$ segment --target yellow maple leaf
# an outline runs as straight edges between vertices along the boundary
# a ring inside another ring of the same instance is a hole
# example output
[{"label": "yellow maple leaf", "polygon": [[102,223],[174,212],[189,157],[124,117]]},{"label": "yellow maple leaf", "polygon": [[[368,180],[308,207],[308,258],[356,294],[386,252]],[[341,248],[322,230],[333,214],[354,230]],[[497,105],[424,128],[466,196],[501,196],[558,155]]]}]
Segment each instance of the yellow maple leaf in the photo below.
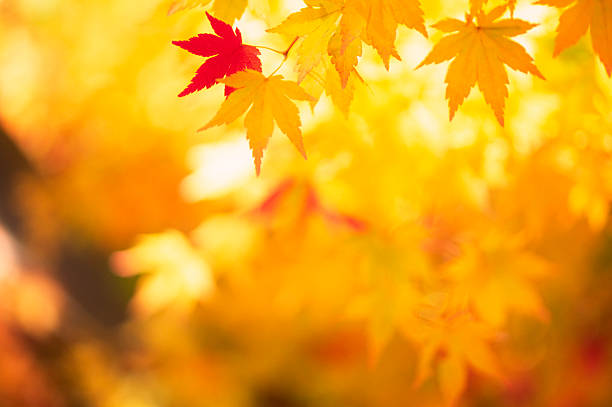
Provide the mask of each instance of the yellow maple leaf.
[{"label": "yellow maple leaf", "polygon": [[565,8],[572,5],[565,10],[561,16],[557,30],[558,34],[555,40],[554,56],[558,55],[564,50],[573,45],[590,29],[592,45],[595,52],[598,55],[604,66],[609,77],[612,73],[612,2],[605,0],[540,0],[538,4],[546,5],[561,8]]},{"label": "yellow maple leaf", "polygon": [[296,68],[298,72],[298,83],[301,83],[305,78],[314,68],[318,66],[327,51],[327,45],[337,27],[337,22],[341,13],[342,1],[317,1],[311,0],[306,2],[308,7],[304,8],[297,12],[292,14],[278,26],[268,30],[268,32],[282,34],[292,38],[295,37],[300,37],[301,41],[297,48],[298,59]]},{"label": "yellow maple leaf", "polygon": [[[226,22],[231,23],[240,18],[246,9],[249,0],[215,0],[212,9],[212,14],[216,17]],[[206,6],[213,0],[176,0],[171,5],[168,11],[168,16],[182,10]]]},{"label": "yellow maple leaf", "polygon": [[354,68],[347,79],[346,83],[342,83],[342,79],[339,75],[338,72],[332,69],[328,69],[327,72],[325,82],[325,93],[329,96],[336,107],[338,107],[343,114],[348,118],[349,111],[357,86],[365,82]]},{"label": "yellow maple leaf", "polygon": [[264,150],[273,131],[275,122],[280,129],[290,140],[306,159],[306,153],[304,147],[300,128],[301,124],[298,109],[289,99],[310,101],[314,99],[294,82],[283,80],[281,75],[267,77],[259,72],[252,70],[246,70],[234,74],[221,81],[231,87],[236,89],[223,103],[220,109],[210,122],[201,129],[202,130],[234,121],[250,108],[245,118],[245,125],[250,146],[252,150],[257,174],[259,174]]},{"label": "yellow maple leaf", "polygon": [[333,67],[331,61],[324,59],[317,67],[313,69],[305,79],[300,84],[307,92],[314,97],[310,107],[314,108],[323,92],[328,95],[335,106],[347,117],[348,117],[351,104],[356,90],[359,85],[364,83],[364,81],[356,70],[354,69],[348,79],[347,83],[343,86],[341,77],[337,71]]},{"label": "yellow maple leaf", "polygon": [[442,38],[417,68],[428,64],[439,63],[453,59],[449,66],[445,80],[447,85],[446,96],[449,102],[449,116],[451,121],[458,108],[469,94],[472,87],[477,83],[486,101],[492,108],[499,123],[503,126],[505,101],[508,94],[507,88],[508,78],[504,64],[515,70],[532,74],[543,79],[544,77],[533,63],[533,59],[520,44],[507,38],[523,34],[536,25],[515,18],[498,20],[504,14],[506,5],[494,9],[488,13],[479,12],[474,20],[470,15],[463,21],[456,19],[444,19],[433,26],[446,33],[453,33]]},{"label": "yellow maple leaf", "polygon": [[362,43],[360,39],[361,34],[365,27],[365,20],[362,18],[357,10],[351,7],[346,7],[343,11],[338,30],[333,35],[328,43],[327,51],[331,57],[332,62],[340,76],[341,82],[344,88],[348,82],[348,79],[351,73],[356,66],[362,53]]},{"label": "yellow maple leaf", "polygon": [[246,9],[248,4],[248,0],[215,0],[213,7],[212,12],[216,17],[228,22],[232,22],[240,18]]},{"label": "yellow maple leaf", "polygon": [[209,265],[201,256],[193,245],[179,232],[175,230],[169,230],[162,233],[143,236],[135,246],[124,251],[116,252],[113,256],[113,263],[117,273],[123,276],[143,275],[138,284],[136,292],[132,300],[131,307],[138,315],[147,316],[165,308],[172,308],[178,311],[187,311],[200,301],[211,296],[215,288],[214,277]]},{"label": "yellow maple leaf", "polygon": [[[312,1],[307,1],[308,7],[290,15],[284,22],[268,31],[285,35],[289,37],[300,37],[301,41],[297,48],[298,57],[296,68],[298,72],[298,83],[302,84],[308,76],[312,76],[310,81],[320,88],[319,93],[324,89],[338,107],[346,114],[354,93],[355,80],[351,80],[350,89],[346,89],[351,77],[361,79],[355,69],[362,49],[361,41],[357,40],[361,33],[362,26],[355,27],[343,21],[358,21],[350,17],[352,10],[343,9],[343,1]],[[331,64],[336,67],[336,73],[330,72],[333,68],[325,56],[327,52],[331,57]],[[338,74],[341,86],[337,86]],[[340,18],[340,27],[337,23]]]},{"label": "yellow maple leaf", "polygon": [[332,61],[340,75],[343,88],[347,85],[349,77],[356,66],[362,51],[362,42],[374,46],[388,70],[391,56],[401,59],[395,48],[396,31],[400,24],[416,30],[427,36],[419,0],[307,0],[307,7],[290,15],[282,24],[268,31],[302,38],[302,42],[298,49],[298,82],[302,81],[308,73],[319,64],[323,55],[327,53],[332,57]]}]

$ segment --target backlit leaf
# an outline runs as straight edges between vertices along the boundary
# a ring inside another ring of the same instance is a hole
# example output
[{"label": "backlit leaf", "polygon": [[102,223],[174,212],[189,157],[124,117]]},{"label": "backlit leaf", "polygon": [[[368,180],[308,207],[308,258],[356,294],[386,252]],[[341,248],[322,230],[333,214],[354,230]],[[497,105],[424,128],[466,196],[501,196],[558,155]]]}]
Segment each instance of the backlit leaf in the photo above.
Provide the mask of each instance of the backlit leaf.
[{"label": "backlit leaf", "polygon": [[290,140],[306,159],[306,154],[302,139],[300,119],[298,109],[290,99],[306,101],[310,101],[314,99],[295,83],[284,80],[279,76],[266,77],[257,71],[247,70],[235,74],[223,80],[225,85],[238,89],[227,97],[216,116],[202,129],[207,129],[218,125],[230,123],[238,118],[250,108],[245,118],[245,126],[250,146],[252,150],[257,174],[259,174],[264,150],[273,131],[275,121],[279,128]]}]

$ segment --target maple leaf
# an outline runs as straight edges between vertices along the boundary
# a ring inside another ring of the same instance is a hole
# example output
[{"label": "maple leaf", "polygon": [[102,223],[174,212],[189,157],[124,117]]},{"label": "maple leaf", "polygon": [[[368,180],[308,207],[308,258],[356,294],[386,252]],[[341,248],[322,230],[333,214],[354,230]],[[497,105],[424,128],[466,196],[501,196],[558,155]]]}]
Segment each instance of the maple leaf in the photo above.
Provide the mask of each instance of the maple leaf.
[{"label": "maple leaf", "polygon": [[[214,15],[222,20],[232,22],[240,18],[246,9],[249,0],[216,0],[213,5],[212,10]],[[213,0],[176,0],[171,5],[168,11],[168,16],[182,10],[194,8],[199,6],[202,7],[206,6]]]},{"label": "maple leaf", "polygon": [[220,109],[210,122],[201,129],[202,130],[234,121],[250,108],[245,118],[245,125],[250,146],[252,150],[257,174],[259,175],[264,150],[273,131],[275,121],[280,129],[290,140],[306,159],[306,154],[303,144],[301,130],[301,123],[297,107],[289,99],[310,101],[314,99],[294,82],[283,80],[281,75],[267,77],[257,71],[251,70],[246,70],[234,74],[223,80],[226,85],[237,89],[223,103]]},{"label": "maple leaf", "polygon": [[383,60],[386,68],[389,69],[389,62],[391,55],[399,60],[401,59],[397,53],[395,45],[396,32],[399,24],[416,30],[427,38],[427,33],[424,23],[423,11],[421,9],[419,0],[348,0],[346,4],[355,7],[357,11],[366,22],[364,32],[361,34],[364,41],[375,48]]},{"label": "maple leaf", "polygon": [[388,70],[391,56],[401,59],[395,48],[396,31],[400,24],[416,30],[427,36],[419,0],[306,0],[307,7],[291,15],[280,25],[267,31],[294,37],[298,36],[303,39],[298,49],[298,82],[302,81],[321,61],[324,54],[329,54],[341,78],[342,86],[346,87],[350,74],[354,71],[362,52],[362,42],[374,46]]},{"label": "maple leaf", "polygon": [[412,339],[421,346],[414,386],[418,387],[431,376],[434,366],[437,365],[438,380],[441,392],[446,405],[450,406],[454,405],[465,388],[467,383],[467,373],[468,367],[500,381],[504,380],[496,357],[491,348],[491,343],[495,336],[495,331],[478,321],[469,314],[464,312],[458,312],[451,315],[447,312],[441,315],[425,317],[420,331],[407,332]]},{"label": "maple leaf", "polygon": [[215,0],[212,10],[214,15],[222,19],[223,20],[232,22],[240,18],[243,14],[246,9],[248,4],[248,0]]},{"label": "maple leaf", "polygon": [[[533,317],[545,323],[549,318],[548,311],[534,286],[534,282],[550,274],[550,265],[542,258],[517,247],[498,247],[493,241],[500,238],[489,235],[486,240],[481,241],[479,251],[469,246],[463,248],[463,255],[455,259],[447,266],[447,276],[456,283],[452,297],[454,302],[458,304],[468,303],[478,317],[490,326],[495,327],[503,326],[512,312],[516,312]],[[508,246],[516,245],[515,241],[511,244],[506,242]]]},{"label": "maple leaf", "polygon": [[330,60],[324,59],[318,66],[314,68],[304,80],[300,84],[314,99],[311,103],[311,109],[315,107],[324,91],[329,96],[333,104],[347,117],[348,117],[352,101],[356,90],[364,81],[355,69],[349,77],[346,85],[343,86],[341,78],[339,74],[333,66]]},{"label": "maple leaf", "polygon": [[298,83],[301,83],[305,78],[314,68],[318,66],[326,52],[327,46],[337,27],[337,21],[341,14],[342,6],[342,1],[320,1],[310,0],[306,2],[308,6],[288,16],[286,20],[276,27],[269,29],[268,32],[281,34],[291,37],[300,37],[301,41],[297,48],[298,58],[296,67],[298,72]]},{"label": "maple leaf", "polygon": [[439,63],[453,59],[449,66],[445,79],[447,85],[446,94],[449,105],[449,116],[451,121],[458,108],[469,94],[472,87],[477,83],[486,101],[492,108],[499,123],[504,126],[504,115],[505,99],[508,95],[507,87],[508,77],[504,64],[515,70],[532,74],[544,80],[544,77],[533,63],[533,59],[520,44],[507,38],[522,34],[534,27],[534,24],[515,18],[494,21],[502,16],[506,9],[506,5],[495,8],[489,13],[478,12],[475,20],[469,16],[463,21],[455,19],[444,19],[433,26],[446,33],[453,33],[442,38],[417,68],[428,64]]},{"label": "maple leaf", "polygon": [[564,11],[560,18],[557,30],[558,34],[555,40],[554,56],[558,56],[563,51],[574,44],[590,29],[592,45],[595,52],[603,64],[608,75],[612,75],[612,3],[607,0],[540,0],[537,4],[547,5],[559,8],[565,8],[572,5]]},{"label": "maple leaf", "polygon": [[[308,0],[307,7],[289,16],[284,22],[268,31],[285,35],[289,37],[300,37],[301,41],[296,49],[298,54],[296,68],[298,75],[297,82],[306,87],[311,95],[319,96],[323,90],[329,95],[336,106],[346,115],[353,97],[356,84],[361,78],[354,67],[361,52],[361,41],[353,41],[348,50],[343,49],[342,38],[343,29],[338,28],[338,22],[342,15],[343,0]],[[326,52],[331,55],[331,59],[325,57]],[[360,35],[358,31],[356,38]]]},{"label": "maple leaf", "polygon": [[370,350],[369,358],[371,365],[378,361],[383,351],[390,341],[397,330],[402,328],[407,330],[414,325],[412,315],[414,311],[419,294],[410,282],[404,281],[403,277],[389,278],[389,271],[382,268],[378,270],[382,276],[376,277],[381,281],[371,281],[372,287],[366,292],[357,294],[347,306],[347,315],[351,318],[363,320],[366,324]]},{"label": "maple leaf", "polygon": [[[240,30],[236,28],[234,33],[230,25],[205,13],[216,35],[204,33],[185,41],[173,41],[173,44],[182,48],[193,54],[204,57],[210,57],[197,71],[191,82],[178,96],[182,97],[205,88],[209,88],[226,76],[247,69],[262,71],[261,61],[258,56],[260,52],[256,47],[243,44]],[[228,96],[232,91],[231,87],[226,86],[224,95]]]},{"label": "maple leaf", "polygon": [[345,82],[338,72],[332,69],[327,69],[327,72],[325,80],[325,93],[329,96],[336,107],[348,118],[349,111],[357,86],[364,84],[365,82],[355,68],[353,70]]},{"label": "maple leaf", "polygon": [[214,291],[215,287],[214,277],[210,267],[183,234],[175,230],[169,230],[162,233],[142,236],[138,244],[127,250],[113,253],[112,261],[117,273],[123,277],[133,276],[138,274],[143,276],[139,281],[137,291],[131,302],[131,306],[138,315],[146,316],[165,308],[172,308],[178,311],[184,311],[190,309],[202,299],[210,297]]},{"label": "maple leaf", "polygon": [[346,87],[350,75],[358,63],[358,59],[362,53],[362,43],[360,39],[361,34],[365,27],[366,20],[362,18],[358,10],[354,7],[346,7],[343,12],[339,28],[330,39],[327,51],[331,57],[331,61],[335,67],[340,77],[341,81],[342,87]]}]

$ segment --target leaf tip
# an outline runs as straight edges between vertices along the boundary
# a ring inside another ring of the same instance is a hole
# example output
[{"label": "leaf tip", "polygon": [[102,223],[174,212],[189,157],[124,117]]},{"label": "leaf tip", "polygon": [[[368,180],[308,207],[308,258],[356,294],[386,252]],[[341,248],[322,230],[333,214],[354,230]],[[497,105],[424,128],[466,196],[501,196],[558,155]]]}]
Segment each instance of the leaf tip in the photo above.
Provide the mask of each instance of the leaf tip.
[{"label": "leaf tip", "polygon": [[496,117],[498,122],[503,129],[505,126],[505,122],[503,114],[501,115],[497,115],[496,113]]},{"label": "leaf tip", "polygon": [[203,126],[196,131],[199,132],[207,130],[220,124],[220,123],[215,122],[215,121],[214,117],[213,119]]},{"label": "leaf tip", "polygon": [[546,80],[546,77],[536,68],[534,73],[533,74],[537,77],[543,80]]},{"label": "leaf tip", "polygon": [[308,159],[306,151],[303,145],[302,144],[299,148],[298,146],[298,150],[305,161],[306,160]]}]

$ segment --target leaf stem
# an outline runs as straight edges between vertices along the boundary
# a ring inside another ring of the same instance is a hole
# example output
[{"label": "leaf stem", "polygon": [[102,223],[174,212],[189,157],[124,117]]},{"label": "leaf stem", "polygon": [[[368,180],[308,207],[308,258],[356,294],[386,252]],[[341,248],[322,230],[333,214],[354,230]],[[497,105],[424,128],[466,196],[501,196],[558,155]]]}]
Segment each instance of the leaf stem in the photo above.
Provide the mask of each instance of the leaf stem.
[{"label": "leaf stem", "polygon": [[295,45],[299,38],[299,36],[296,36],[285,51],[281,53],[283,55],[283,59],[279,65],[268,77],[270,77],[277,73],[287,60],[290,52],[294,45]]},{"label": "leaf stem", "polygon": [[285,56],[279,65],[268,77],[271,77],[279,71],[282,66],[283,66],[287,59],[287,56]]},{"label": "leaf stem", "polygon": [[285,56],[285,60],[287,58],[289,53],[298,40],[299,38],[299,36],[296,36],[285,51],[284,50],[283,55]]},{"label": "leaf stem", "polygon": [[300,37],[295,37],[294,39],[288,47],[288,48],[283,51],[278,50],[270,47],[261,45],[243,44],[245,46],[249,46],[254,47],[259,49],[263,49],[285,56],[289,55],[288,54],[299,38]]},{"label": "leaf stem", "polygon": [[276,49],[270,47],[257,45],[243,44],[246,46],[251,46],[260,49],[264,49],[281,55],[285,55],[285,51],[280,51]]}]

